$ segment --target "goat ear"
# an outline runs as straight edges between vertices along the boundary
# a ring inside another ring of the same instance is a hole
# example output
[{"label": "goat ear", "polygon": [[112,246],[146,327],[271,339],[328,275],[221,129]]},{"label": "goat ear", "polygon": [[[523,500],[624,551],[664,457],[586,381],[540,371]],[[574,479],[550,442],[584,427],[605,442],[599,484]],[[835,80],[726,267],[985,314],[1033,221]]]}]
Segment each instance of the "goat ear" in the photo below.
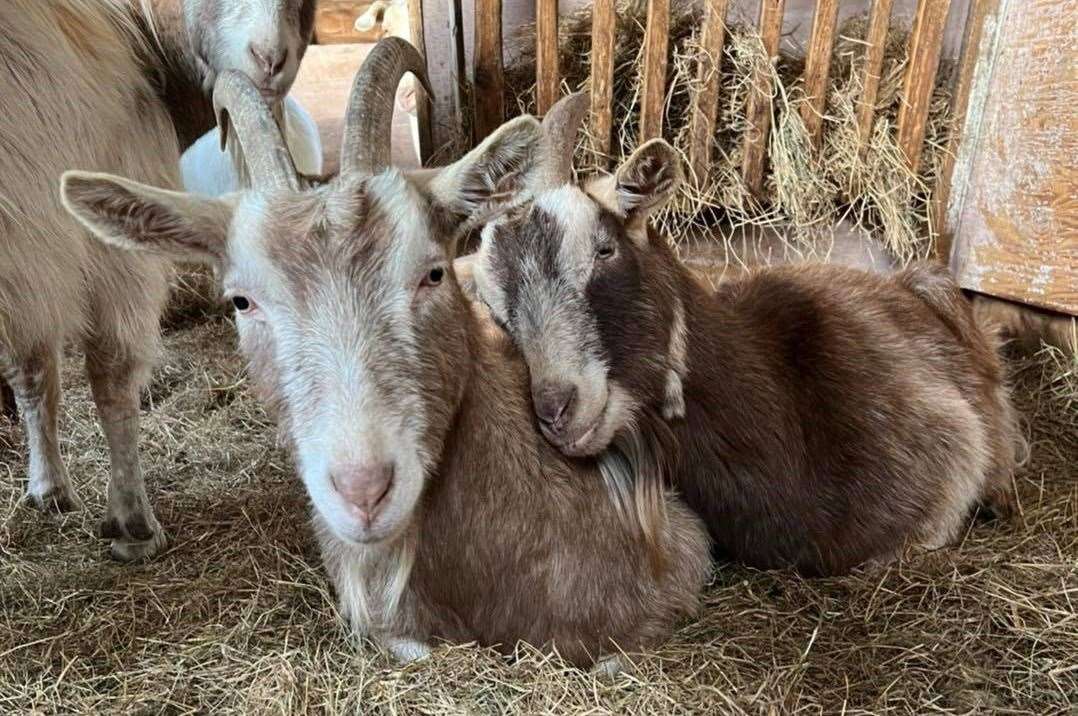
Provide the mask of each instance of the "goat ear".
[{"label": "goat ear", "polygon": [[615,192],[619,210],[629,219],[646,219],[648,215],[664,206],[679,188],[684,177],[679,153],[663,139],[654,139],[642,145],[617,168],[615,175]]},{"label": "goat ear", "polygon": [[459,219],[475,226],[502,206],[518,198],[523,190],[526,177],[531,168],[535,148],[540,138],[540,126],[538,120],[528,114],[505,123],[461,159],[441,170],[416,173],[413,178],[425,185],[435,204],[447,210]]},{"label": "goat ear", "polygon": [[74,171],[63,173],[61,181],[61,195],[65,209],[104,243],[129,250],[145,250],[184,260],[197,260],[207,263],[220,263],[225,255],[225,244],[233,208],[227,201],[155,188],[111,175]]}]

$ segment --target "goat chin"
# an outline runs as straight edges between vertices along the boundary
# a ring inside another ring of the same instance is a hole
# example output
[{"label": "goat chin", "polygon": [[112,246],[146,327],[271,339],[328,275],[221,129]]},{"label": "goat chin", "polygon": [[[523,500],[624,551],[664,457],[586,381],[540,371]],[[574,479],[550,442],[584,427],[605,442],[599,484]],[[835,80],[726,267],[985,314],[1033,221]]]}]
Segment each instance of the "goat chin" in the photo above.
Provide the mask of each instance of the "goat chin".
[{"label": "goat chin", "polygon": [[[242,172],[236,165],[234,156],[227,147],[224,151],[220,148],[219,129],[215,128],[202,136],[181,156],[180,165],[184,190],[208,196],[219,196],[246,188]],[[282,121],[287,146],[299,173],[309,175],[321,175],[323,167],[323,150],[317,125],[309,113],[290,95],[283,100],[283,117]]]}]

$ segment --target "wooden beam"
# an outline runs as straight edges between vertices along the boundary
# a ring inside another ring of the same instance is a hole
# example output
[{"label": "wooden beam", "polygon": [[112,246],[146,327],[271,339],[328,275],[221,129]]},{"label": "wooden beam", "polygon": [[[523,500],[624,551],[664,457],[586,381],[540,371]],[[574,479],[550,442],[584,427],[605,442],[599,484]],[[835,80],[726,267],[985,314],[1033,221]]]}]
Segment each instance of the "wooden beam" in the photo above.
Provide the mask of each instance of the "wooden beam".
[{"label": "wooden beam", "polygon": [[998,13],[1000,0],[972,0],[967,21],[959,65],[952,96],[952,115],[956,120],[956,125],[949,138],[946,150],[943,155],[938,182],[933,195],[931,206],[931,226],[937,234],[936,257],[949,263],[954,229],[948,219],[952,183],[959,151],[964,138],[963,131],[969,119],[978,120],[968,116],[972,109],[970,105],[971,90],[975,80],[978,64],[982,57],[982,43],[985,38],[985,18]]},{"label": "wooden beam", "polygon": [[666,84],[667,53],[669,38],[669,16],[670,0],[648,0],[647,13],[647,23],[644,42],[644,71],[642,94],[640,128],[640,142],[661,137]]},{"label": "wooden beam", "polygon": [[729,0],[706,0],[704,7],[704,15],[702,20],[701,51],[697,68],[697,92],[693,95],[690,113],[690,124],[689,165],[695,181],[702,184],[710,172],[711,153],[717,117],[726,18]]},{"label": "wooden beam", "polygon": [[859,101],[858,118],[860,149],[862,155],[871,137],[875,117],[876,105],[883,66],[887,35],[894,0],[875,0],[870,16],[868,29],[865,40],[868,46],[865,55],[862,71],[862,93]]},{"label": "wooden beam", "polygon": [[[762,193],[764,172],[772,109],[772,76],[770,70],[760,70],[754,78],[750,92],[746,114],[747,126],[743,156],[742,173],[743,179],[751,192],[757,195]],[[761,0],[758,24],[764,51],[769,58],[774,59],[778,52],[784,6],[784,0]]]},{"label": "wooden beam", "polygon": [[804,86],[807,100],[801,107],[801,115],[813,146],[818,148],[822,137],[823,121],[826,106],[830,68],[838,17],[839,0],[818,0],[815,12],[804,72]]},{"label": "wooden beam", "polygon": [[919,172],[930,102],[935,83],[944,37],[946,20],[951,0],[920,0],[910,36],[908,56],[909,60],[904,80],[902,97],[897,120],[897,136],[899,145],[905,153],[909,166],[913,172]]},{"label": "wooden beam", "polygon": [[502,33],[502,0],[475,0],[474,18],[475,32],[473,96],[475,112],[475,141],[480,141],[501,125],[504,119],[504,87]]},{"label": "wooden beam", "polygon": [[536,101],[538,114],[545,114],[558,99],[560,79],[558,57],[558,0],[536,0]]},{"label": "wooden beam", "polygon": [[[427,95],[418,80],[413,80],[415,90],[419,145],[419,158],[421,165],[425,165],[432,155],[431,106],[432,98]],[[413,45],[426,57],[424,30],[423,0],[407,0],[407,5],[409,21],[409,29]]]},{"label": "wooden beam", "polygon": [[[591,64],[591,111],[593,119],[592,132],[595,150],[605,157],[609,157],[612,128],[612,101],[614,49],[616,34],[616,24],[614,0],[595,0],[593,7],[592,32]],[[604,168],[608,159],[603,159]]]}]

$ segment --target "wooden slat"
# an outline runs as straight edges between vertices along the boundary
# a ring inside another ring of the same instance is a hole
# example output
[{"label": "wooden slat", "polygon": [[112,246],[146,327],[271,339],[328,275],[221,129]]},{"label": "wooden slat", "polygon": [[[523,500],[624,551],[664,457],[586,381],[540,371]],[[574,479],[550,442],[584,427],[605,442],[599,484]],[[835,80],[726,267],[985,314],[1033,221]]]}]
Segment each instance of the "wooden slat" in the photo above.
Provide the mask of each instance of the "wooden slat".
[{"label": "wooden slat", "polygon": [[502,13],[502,0],[475,0],[474,96],[475,118],[475,140],[479,142],[504,122],[504,86],[501,21]]},{"label": "wooden slat", "polygon": [[[766,151],[770,129],[772,93],[771,74],[761,71],[753,80],[753,87],[750,93],[746,115],[748,127],[746,131],[742,170],[743,179],[750,191],[758,195],[762,192]],[[784,0],[760,0],[759,29],[764,49],[769,58],[773,58],[777,55],[784,8]]]},{"label": "wooden slat", "polygon": [[[432,153],[431,104],[432,98],[426,95],[418,80],[414,80],[416,97],[416,107],[418,127],[420,162],[424,165],[430,158]],[[423,0],[407,0],[410,33],[413,45],[426,57],[423,17]]]},{"label": "wooden slat", "polygon": [[640,127],[640,142],[661,136],[666,83],[667,52],[669,37],[669,0],[648,0],[647,21],[644,44],[644,67]]},{"label": "wooden slat", "polygon": [[595,150],[605,157],[609,156],[612,127],[612,96],[614,47],[616,36],[616,25],[614,0],[595,0],[593,8],[591,58],[591,110],[593,118],[592,132]]},{"label": "wooden slat", "polygon": [[908,51],[909,63],[906,70],[902,100],[897,120],[897,139],[913,172],[919,171],[930,101],[936,78],[945,32],[945,24],[951,0],[920,0],[911,31]]},{"label": "wooden slat", "polygon": [[839,4],[838,0],[818,0],[815,12],[804,72],[804,82],[806,101],[801,107],[801,115],[813,146],[818,147],[822,138],[823,120],[826,104],[831,60],[834,44]]},{"label": "wooden slat", "polygon": [[463,141],[465,146],[458,147],[454,155],[459,155],[474,143],[472,106],[465,104],[466,63],[464,45],[462,1],[458,0],[449,0],[448,29],[449,27],[454,107],[458,124],[458,139]]},{"label": "wooden slat", "polygon": [[[971,108],[970,97],[979,61],[982,55],[982,43],[985,38],[985,19],[997,13],[1000,4],[999,0],[973,0],[969,11],[958,71],[953,90],[952,107],[952,116],[956,118],[957,124],[949,138],[947,148],[943,156],[938,182],[933,196],[931,208],[931,223],[937,234],[936,257],[947,263],[950,257],[954,226],[948,219],[951,190],[958,154],[964,140],[963,131],[969,124]],[[984,108],[976,108],[978,113]]]},{"label": "wooden slat", "polygon": [[560,79],[558,61],[558,0],[536,0],[536,101],[538,114],[544,114],[558,100]]},{"label": "wooden slat", "polygon": [[710,160],[717,117],[726,16],[728,8],[728,0],[706,0],[702,22],[701,52],[697,70],[698,91],[693,95],[690,116],[689,166],[696,181],[703,182],[708,175],[710,168]]},{"label": "wooden slat", "polygon": [[894,0],[875,0],[870,16],[869,25],[865,39],[867,46],[862,73],[862,94],[859,101],[858,120],[860,147],[863,153],[870,139],[875,118],[876,104],[884,59],[886,40]]}]

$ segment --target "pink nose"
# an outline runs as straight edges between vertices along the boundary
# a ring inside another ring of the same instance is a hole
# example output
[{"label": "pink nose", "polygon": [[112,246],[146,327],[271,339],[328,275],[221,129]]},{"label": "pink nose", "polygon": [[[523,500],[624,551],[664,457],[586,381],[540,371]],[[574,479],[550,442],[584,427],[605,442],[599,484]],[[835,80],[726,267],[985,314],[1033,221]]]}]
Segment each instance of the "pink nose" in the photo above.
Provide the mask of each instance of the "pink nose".
[{"label": "pink nose", "polygon": [[344,466],[331,472],[332,485],[348,504],[353,513],[368,527],[374,520],[379,510],[383,505],[392,485],[394,470],[392,463]]},{"label": "pink nose", "polygon": [[256,64],[264,74],[266,79],[274,78],[283,68],[288,52],[287,48],[267,47],[253,42],[249,44],[248,49]]}]

